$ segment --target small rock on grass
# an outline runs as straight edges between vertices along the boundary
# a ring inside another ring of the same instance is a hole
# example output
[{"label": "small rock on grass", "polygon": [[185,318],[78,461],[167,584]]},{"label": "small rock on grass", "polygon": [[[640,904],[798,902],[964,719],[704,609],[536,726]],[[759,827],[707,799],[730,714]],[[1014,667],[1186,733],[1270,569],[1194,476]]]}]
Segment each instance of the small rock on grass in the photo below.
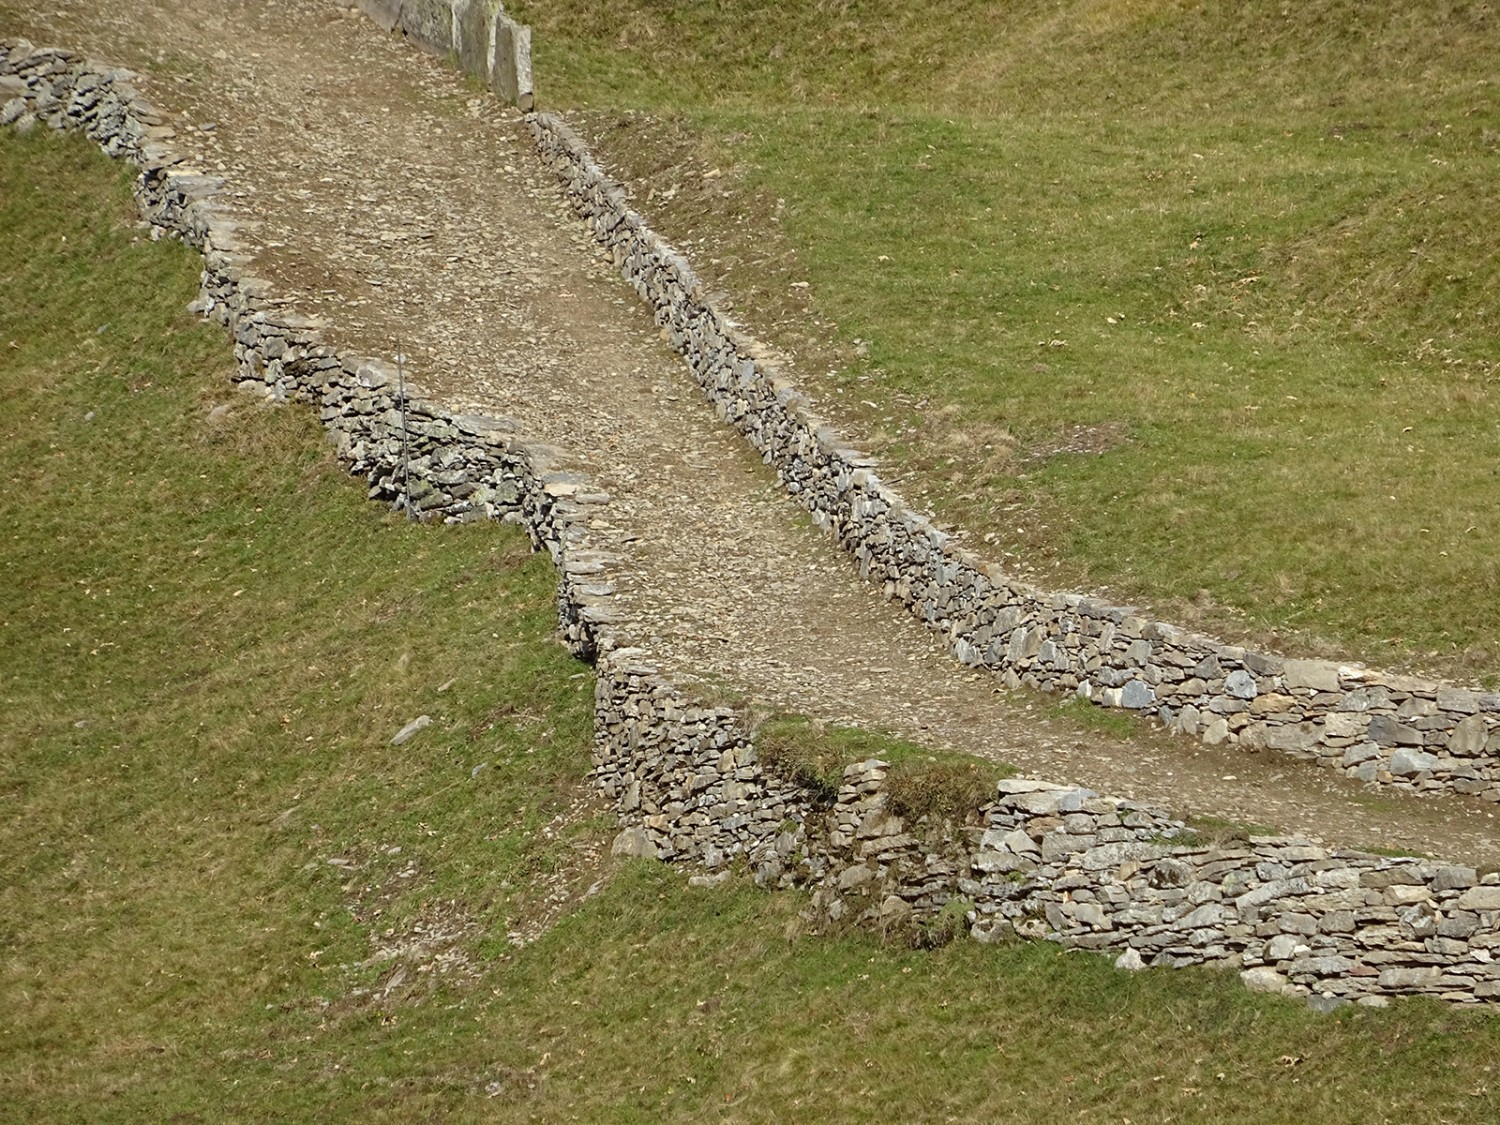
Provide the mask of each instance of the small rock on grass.
[{"label": "small rock on grass", "polygon": [[423,714],[407,724],[392,738],[390,745],[397,746],[403,744],[420,731],[431,724],[432,720],[430,716]]}]

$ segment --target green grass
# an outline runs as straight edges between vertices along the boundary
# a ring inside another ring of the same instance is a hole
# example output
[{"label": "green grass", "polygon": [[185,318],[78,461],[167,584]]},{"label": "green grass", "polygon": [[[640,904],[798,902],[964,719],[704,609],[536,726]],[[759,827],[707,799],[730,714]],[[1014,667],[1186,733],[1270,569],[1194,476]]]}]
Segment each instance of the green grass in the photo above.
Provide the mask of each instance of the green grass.
[{"label": "green grass", "polygon": [[1143,736],[1149,728],[1141,723],[1139,716],[1126,712],[1101,708],[1076,696],[1071,696],[1061,701],[1049,700],[1047,710],[1049,717],[1066,721],[1117,740],[1127,740]]},{"label": "green grass", "polygon": [[552,105],[585,106],[606,159],[640,184],[641,206],[737,297],[748,320],[801,360],[800,376],[899,472],[923,472],[905,491],[971,530],[994,553],[1050,582],[1106,587],[1195,623],[1274,644],[1490,678],[1500,669],[1500,574],[1492,509],[1500,489],[1495,308],[1500,282],[1489,217],[1500,210],[1500,23],[1487,5],[1444,3],[1403,8],[1348,0],[1196,6],[1167,2],[956,3],[933,9],[880,0],[769,5],[688,2],[600,7],[573,1],[517,7],[535,27],[539,95]]},{"label": "green grass", "polygon": [[830,804],[836,799],[847,765],[878,758],[891,766],[886,778],[892,812],[914,820],[929,815],[962,822],[973,818],[981,805],[994,798],[996,781],[1014,774],[1012,767],[953,752],[940,752],[883,732],[824,724],[800,715],[779,715],[764,722],[754,732],[758,758],[772,769],[812,791],[822,802]]},{"label": "green grass", "polygon": [[[226,339],[184,314],[198,269],[190,253],[135,231],[122,171],[74,141],[0,134],[0,546],[0,1092],[0,1121],[1023,1121],[1164,1121],[1493,1122],[1499,1109],[1500,1020],[1419,1001],[1320,1017],[1297,1005],[1251,995],[1215,972],[1129,973],[1046,946],[959,943],[921,954],[867,937],[799,938],[801,895],[763,893],[739,880],[712,891],[687,888],[682,870],[594,857],[612,829],[586,797],[592,678],[553,641],[552,572],[509,528],[412,526],[371,506],[336,467],[309,411],[261,409],[226,388]],[[389,738],[421,712],[435,723],[400,748]],[[538,940],[517,948],[507,933],[541,930]]]}]

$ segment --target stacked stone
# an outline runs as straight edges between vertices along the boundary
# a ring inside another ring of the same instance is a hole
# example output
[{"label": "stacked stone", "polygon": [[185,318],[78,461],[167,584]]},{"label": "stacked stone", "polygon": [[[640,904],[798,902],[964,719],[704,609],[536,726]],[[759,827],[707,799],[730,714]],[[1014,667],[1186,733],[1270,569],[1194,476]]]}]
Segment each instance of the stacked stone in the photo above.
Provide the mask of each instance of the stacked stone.
[{"label": "stacked stone", "polygon": [[695,861],[714,871],[740,856],[766,880],[782,883],[782,860],[789,854],[785,835],[800,840],[800,829],[810,810],[807,792],[763,770],[736,714],[732,709],[695,706],[654,668],[639,649],[618,648],[600,657],[596,667],[595,782],[614,800],[628,828],[615,850],[664,860]]},{"label": "stacked stone", "polygon": [[[714,869],[741,855],[768,871],[799,833],[808,805],[805,792],[762,771],[732,710],[694,706],[680,688],[651,668],[644,650],[627,646],[631,630],[614,597],[618,556],[592,546],[587,528],[610,498],[565,465],[562,451],[518,437],[511,420],[453,413],[407,392],[399,371],[379,360],[341,354],[321,342],[321,323],[298,315],[254,274],[235,222],[214,204],[224,182],[186,168],[163,118],[125,85],[124,72],[103,71],[64,53],[6,41],[0,73],[19,104],[5,113],[24,128],[39,117],[61,128],[83,128],[106,149],[133,157],[143,170],[136,187],[138,203],[154,225],[202,250],[205,265],[194,310],[224,326],[234,341],[236,383],[269,401],[315,403],[350,471],[365,477],[370,495],[425,520],[511,519],[521,523],[559,566],[558,606],[563,640],[580,657],[601,660],[596,720],[600,783],[619,796],[623,820],[641,823],[652,855],[697,860]],[[148,131],[136,127],[137,112],[152,123]]]},{"label": "stacked stone", "polygon": [[803,864],[806,881],[816,881],[809,907],[810,918],[837,923],[847,918],[888,931],[899,929],[914,933],[931,920],[955,897],[960,876],[968,870],[967,844],[963,830],[948,824],[921,827],[928,831],[910,831],[903,818],[890,811],[886,781],[889,768],[886,762],[872,759],[847,766],[834,808],[826,816],[826,836],[816,837]]},{"label": "stacked stone", "polygon": [[526,119],[539,151],[609,257],[640,294],[722,417],[742,433],[775,468],[785,489],[852,554],[860,572],[947,639],[962,663],[993,669],[1010,685],[1073,693],[1100,705],[1127,709],[1155,718],[1177,733],[1310,759],[1362,781],[1425,793],[1453,792],[1500,801],[1500,694],[1461,690],[1441,683],[1385,675],[1353,664],[1288,660],[1232,646],[1091,598],[1036,589],[958,545],[879,479],[868,456],[841,443],[754,340],[715,307],[686,259],[652,231],[574,133],[555,114],[537,113]]},{"label": "stacked stone", "polygon": [[807,915],[820,924],[850,919],[887,928],[897,925],[919,930],[954,900],[966,904],[973,937],[986,942],[1013,936],[1054,941],[1070,949],[1117,952],[1121,967],[1208,965],[1238,970],[1247,988],[1304,997],[1322,1007],[1351,1002],[1378,1006],[1394,995],[1422,994],[1457,1003],[1500,1003],[1500,875],[1427,860],[1332,850],[1309,840],[1259,836],[1217,845],[1197,844],[1182,822],[1150,807],[1083,789],[1021,779],[1000,782],[998,800],[985,811],[983,830],[910,828],[888,810],[885,762],[869,761],[849,767],[834,810],[808,821],[802,840],[804,879],[816,883]]},{"label": "stacked stone", "polygon": [[532,81],[530,28],[509,19],[501,5],[489,0],[360,0],[360,6],[384,31],[400,31],[410,39],[439,54],[455,56],[461,69],[482,79],[504,99],[525,111],[532,108],[534,97]]},{"label": "stacked stone", "polygon": [[1006,781],[961,891],[974,902],[975,936],[990,940],[1007,933],[1047,938],[1073,948],[1124,951],[1124,964],[1174,966],[1212,963],[1242,970],[1247,984],[1258,989],[1366,1002],[1391,994],[1420,993],[1460,1002],[1500,999],[1500,963],[1493,960],[1500,943],[1500,875],[1423,860],[1333,850],[1301,839],[1251,836],[1241,842],[1207,846],[1172,842],[1184,826],[1157,810],[1086,791],[1024,781]]}]

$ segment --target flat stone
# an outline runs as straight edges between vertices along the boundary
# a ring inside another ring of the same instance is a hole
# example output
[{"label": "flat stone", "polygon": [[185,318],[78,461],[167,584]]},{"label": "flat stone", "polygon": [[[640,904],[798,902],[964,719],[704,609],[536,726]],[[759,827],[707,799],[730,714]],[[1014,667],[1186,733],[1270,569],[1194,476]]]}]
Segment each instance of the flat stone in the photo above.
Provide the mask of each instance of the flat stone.
[{"label": "flat stone", "polygon": [[1323,722],[1325,735],[1332,738],[1359,737],[1363,735],[1367,725],[1366,719],[1363,715],[1352,712],[1334,712],[1325,716]]},{"label": "flat stone", "polygon": [[1379,746],[1372,742],[1361,742],[1350,746],[1345,749],[1341,762],[1344,768],[1350,768],[1380,758],[1381,752]]},{"label": "flat stone", "polygon": [[1476,868],[1452,865],[1445,865],[1435,869],[1430,885],[1437,891],[1472,888],[1478,883],[1478,874]]},{"label": "flat stone", "polygon": [[1369,738],[1383,746],[1420,746],[1423,742],[1423,737],[1420,731],[1388,715],[1376,715],[1371,718],[1367,733]]},{"label": "flat stone", "polygon": [[837,882],[838,888],[841,892],[850,890],[874,879],[877,873],[875,869],[865,864],[856,864],[848,867],[839,873]]},{"label": "flat stone", "polygon": [[1378,979],[1379,987],[1383,989],[1405,989],[1430,987],[1436,984],[1441,976],[1441,970],[1435,967],[1398,967],[1382,970]]},{"label": "flat stone", "polygon": [[1340,688],[1340,679],[1338,665],[1329,662],[1312,660],[1285,660],[1282,672],[1284,686],[1288,689],[1303,689],[1325,692],[1337,692]]},{"label": "flat stone", "polygon": [[1459,909],[1471,911],[1500,911],[1500,886],[1487,885],[1471,887],[1460,896],[1456,904]]},{"label": "flat stone", "polygon": [[1318,743],[1318,737],[1316,729],[1299,724],[1270,727],[1265,730],[1264,743],[1267,748],[1284,752],[1306,752]]},{"label": "flat stone", "polygon": [[1449,753],[1457,756],[1472,757],[1477,756],[1483,752],[1487,741],[1488,732],[1484,718],[1478,714],[1471,714],[1456,725],[1450,734],[1446,744]]},{"label": "flat stone", "polygon": [[1290,960],[1300,948],[1306,948],[1294,936],[1286,934],[1277,934],[1266,943],[1263,955],[1267,960],[1276,961]]},{"label": "flat stone", "polygon": [[1393,753],[1387,767],[1394,776],[1408,777],[1433,770],[1438,764],[1438,757],[1427,752],[1402,746]]},{"label": "flat stone", "polygon": [[1002,795],[1006,795],[1047,791],[1054,791],[1066,788],[1060,784],[1024,778],[1009,778],[998,781],[996,785],[997,792]]},{"label": "flat stone", "polygon": [[1097,796],[1094,791],[1080,788],[1072,789],[1054,789],[1009,795],[1004,803],[1012,807],[1020,808],[1035,815],[1050,815],[1080,811],[1087,800]]}]

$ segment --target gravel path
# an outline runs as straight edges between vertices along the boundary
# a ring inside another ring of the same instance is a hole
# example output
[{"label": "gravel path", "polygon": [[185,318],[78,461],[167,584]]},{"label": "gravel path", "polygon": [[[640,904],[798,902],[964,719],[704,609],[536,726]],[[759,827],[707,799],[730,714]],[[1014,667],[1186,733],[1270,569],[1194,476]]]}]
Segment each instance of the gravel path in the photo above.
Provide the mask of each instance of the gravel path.
[{"label": "gravel path", "polygon": [[254,221],[261,273],[302,308],[329,320],[329,342],[382,356],[405,350],[414,384],[455,409],[513,416],[529,434],[562,448],[613,497],[606,533],[633,562],[621,588],[645,638],[667,666],[765,705],[871,727],[1009,762],[1030,774],[1157,802],[1181,813],[1208,814],[1353,845],[1405,848],[1471,862],[1500,862],[1496,813],[1477,803],[1370,793],[1312,765],[1152,734],[1120,742],[1048,715],[1054,702],[1002,691],[990,675],[963,669],[921,628],[858,579],[848,561],[781,496],[760,460],[718,422],[634,295],[607,268],[535,159],[518,117],[431,56],[381,32],[357,11],[317,0],[52,0],[46,13],[24,14],[0,0],[0,34],[17,34],[141,69],[146,94],[174,115],[201,164],[230,178],[237,217]]}]

